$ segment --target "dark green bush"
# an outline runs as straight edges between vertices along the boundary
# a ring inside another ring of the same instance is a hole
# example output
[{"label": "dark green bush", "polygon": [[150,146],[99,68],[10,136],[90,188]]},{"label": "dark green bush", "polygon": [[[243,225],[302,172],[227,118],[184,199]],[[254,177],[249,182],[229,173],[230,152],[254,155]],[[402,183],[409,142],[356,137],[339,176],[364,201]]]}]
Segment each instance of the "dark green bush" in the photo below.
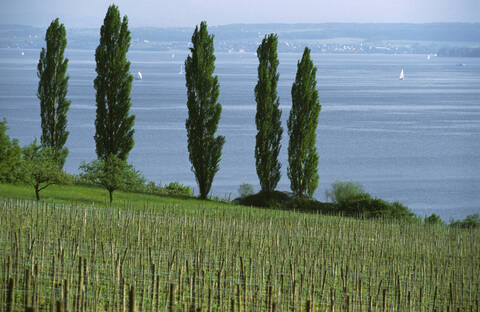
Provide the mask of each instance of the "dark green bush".
[{"label": "dark green bush", "polygon": [[242,205],[259,207],[278,208],[285,208],[285,204],[291,199],[290,195],[284,192],[276,191],[271,192],[262,192],[244,197],[242,197],[235,199],[235,202]]},{"label": "dark green bush", "polygon": [[450,226],[459,228],[463,228],[467,229],[476,228],[480,227],[480,219],[479,214],[471,214],[473,215],[469,215],[462,221],[458,220],[450,222]]},{"label": "dark green bush", "polygon": [[341,203],[337,206],[340,213],[349,216],[371,218],[381,218],[398,219],[414,221],[418,221],[416,215],[409,210],[406,206],[397,201],[391,203],[378,198],[372,198],[368,193],[364,193]]},{"label": "dark green bush", "polygon": [[433,225],[438,224],[444,225],[445,224],[441,218],[438,215],[434,214],[430,215],[430,216],[425,218],[424,222],[427,224]]},{"label": "dark green bush", "polygon": [[6,119],[3,119],[3,121],[0,121],[0,183],[14,183],[19,182],[22,178],[19,169],[21,167],[22,157],[22,150],[18,144],[18,140],[14,139],[11,140],[9,136],[6,134],[7,128],[8,130]]},{"label": "dark green bush", "polygon": [[301,198],[294,198],[286,203],[285,208],[289,210],[294,210],[304,212],[308,212],[326,214],[333,214],[337,212],[336,205],[332,203],[325,203],[312,199],[303,197]]}]

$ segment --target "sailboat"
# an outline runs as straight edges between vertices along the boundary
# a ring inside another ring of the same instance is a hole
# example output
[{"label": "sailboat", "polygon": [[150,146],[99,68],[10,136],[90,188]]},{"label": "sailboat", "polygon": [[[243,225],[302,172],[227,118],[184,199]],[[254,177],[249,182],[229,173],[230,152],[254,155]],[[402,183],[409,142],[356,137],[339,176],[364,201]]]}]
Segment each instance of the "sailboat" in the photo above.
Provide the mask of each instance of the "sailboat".
[{"label": "sailboat", "polygon": [[183,69],[182,64],[180,64],[180,68],[179,75],[182,75],[183,73]]},{"label": "sailboat", "polygon": [[141,72],[140,73],[139,71],[135,77],[136,80],[142,80],[143,78]]},{"label": "sailboat", "polygon": [[399,78],[400,80],[404,80],[405,76],[404,75],[404,71],[402,67]]}]

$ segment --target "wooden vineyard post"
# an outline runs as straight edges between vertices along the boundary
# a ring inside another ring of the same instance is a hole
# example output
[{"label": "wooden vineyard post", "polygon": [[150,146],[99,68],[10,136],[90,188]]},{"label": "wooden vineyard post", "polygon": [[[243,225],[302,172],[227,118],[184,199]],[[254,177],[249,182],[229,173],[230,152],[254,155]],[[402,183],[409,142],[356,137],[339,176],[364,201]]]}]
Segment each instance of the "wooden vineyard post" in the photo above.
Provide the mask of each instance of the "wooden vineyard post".
[{"label": "wooden vineyard post", "polygon": [[135,290],[134,286],[130,286],[129,295],[129,306],[128,311],[131,312],[136,312],[135,291]]},{"label": "wooden vineyard post", "polygon": [[386,297],[387,289],[383,289],[383,312],[386,312],[387,310],[387,306]]},{"label": "wooden vineyard post", "polygon": [[14,309],[15,301],[15,297],[14,293],[15,289],[15,281],[13,278],[9,278],[8,288],[7,293],[7,307],[6,311],[8,312],[12,312]]},{"label": "wooden vineyard post", "polygon": [[169,292],[169,306],[168,310],[169,312],[173,312],[175,309],[175,285],[174,283],[170,283]]},{"label": "wooden vineyard post", "polygon": [[56,304],[56,312],[63,312],[65,311],[65,307],[64,302],[60,301],[57,301]]}]

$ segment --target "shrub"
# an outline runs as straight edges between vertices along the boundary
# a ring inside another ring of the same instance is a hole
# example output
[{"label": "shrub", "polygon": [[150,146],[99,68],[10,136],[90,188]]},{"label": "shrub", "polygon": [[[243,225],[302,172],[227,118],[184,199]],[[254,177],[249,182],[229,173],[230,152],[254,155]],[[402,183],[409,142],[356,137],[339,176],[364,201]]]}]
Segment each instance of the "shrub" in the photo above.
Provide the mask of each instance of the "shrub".
[{"label": "shrub", "polygon": [[242,197],[246,197],[254,194],[253,186],[250,184],[244,183],[239,186],[238,192],[241,198]]},{"label": "shrub", "polygon": [[332,200],[336,206],[336,212],[347,216],[371,218],[387,218],[408,220],[414,222],[422,221],[404,205],[397,201],[391,203],[381,199],[372,197],[364,191],[363,187],[359,184],[354,182],[344,182],[338,181],[333,183],[331,189],[326,191],[326,198]]},{"label": "shrub", "polygon": [[276,191],[271,192],[262,192],[244,197],[238,198],[234,201],[242,205],[260,207],[277,208],[285,208],[286,203],[291,200],[290,195],[284,192]]},{"label": "shrub", "polygon": [[337,212],[336,205],[332,203],[325,203],[312,199],[305,197],[299,197],[292,199],[286,203],[285,208],[298,211],[307,212],[327,214],[334,214]]},{"label": "shrub", "polygon": [[450,224],[450,226],[455,227],[468,229],[471,228],[475,228],[480,227],[480,219],[479,214],[471,214],[473,215],[469,215],[462,221],[458,220],[456,221],[452,221]]},{"label": "shrub", "polygon": [[346,215],[355,216],[360,216],[368,218],[382,218],[401,219],[413,221],[417,221],[415,215],[404,205],[397,201],[390,203],[384,200],[377,198],[373,198],[368,194],[364,193],[357,197],[344,202],[338,205],[340,211]]},{"label": "shrub", "polygon": [[11,139],[6,133],[7,129],[8,129],[6,120],[4,117],[3,121],[0,121],[0,183],[13,183],[18,181],[20,177],[19,170],[22,160],[22,151],[18,144],[18,141],[15,139]]},{"label": "shrub", "polygon": [[337,204],[342,204],[353,200],[357,200],[362,197],[365,193],[363,188],[360,184],[353,182],[345,182],[337,181],[332,184],[331,189],[325,192],[326,198],[328,201],[329,199],[333,202]]},{"label": "shrub", "polygon": [[178,182],[172,182],[163,186],[159,183],[160,184],[155,184],[155,182],[150,182],[143,186],[144,192],[158,195],[169,196],[183,196],[192,197],[193,193],[192,189],[188,186],[183,185]]},{"label": "shrub", "polygon": [[178,182],[172,182],[167,185],[165,185],[164,189],[165,189],[168,195],[185,196],[191,197],[193,194],[192,189],[188,186],[186,186]]},{"label": "shrub", "polygon": [[444,225],[445,224],[441,218],[437,215],[435,214],[430,215],[430,216],[425,218],[425,224],[435,225],[438,224]]}]

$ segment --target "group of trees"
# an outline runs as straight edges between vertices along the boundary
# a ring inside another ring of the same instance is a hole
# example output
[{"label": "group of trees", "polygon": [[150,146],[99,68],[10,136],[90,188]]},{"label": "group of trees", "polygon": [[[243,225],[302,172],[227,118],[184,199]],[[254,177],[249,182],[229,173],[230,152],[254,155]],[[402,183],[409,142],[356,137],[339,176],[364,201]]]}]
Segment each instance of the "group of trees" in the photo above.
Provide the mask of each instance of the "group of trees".
[{"label": "group of trees", "polygon": [[[97,104],[95,126],[96,160],[81,164],[81,177],[108,190],[112,203],[114,191],[131,183],[137,183],[143,179],[140,173],[127,163],[128,155],[134,145],[134,128],[135,116],[130,113],[131,101],[130,94],[133,78],[130,72],[130,63],[126,57],[131,42],[127,16],[121,17],[117,6],[113,5],[109,7],[100,31],[100,41],[95,53],[97,76],[94,81]],[[40,191],[51,184],[64,182],[68,177],[62,171],[68,152],[65,144],[69,134],[67,130],[67,114],[71,101],[67,99],[68,79],[67,71],[68,60],[64,55],[67,42],[65,27],[56,18],[45,32],[46,48],[42,49],[38,66],[39,85],[37,95],[40,101],[42,134],[40,146],[35,141],[23,149],[23,159],[12,157],[12,151],[19,151],[18,143],[5,136],[6,122],[0,123],[0,138],[8,148],[1,151],[11,167],[21,162],[23,180],[34,187],[37,200]],[[217,76],[213,75],[215,69],[214,38],[207,30],[207,22],[202,22],[194,31],[189,55],[185,62],[188,117],[185,124],[187,133],[189,157],[202,200],[207,198],[220,163],[225,137],[215,135],[221,115],[222,107],[218,100],[220,90]],[[317,122],[320,109],[316,87],[316,70],[310,58],[310,50],[306,47],[302,59],[298,63],[296,79],[292,87],[292,107],[287,124],[290,138],[288,150],[289,160],[288,174],[293,192],[298,196],[312,196],[318,184],[317,164],[318,158],[315,145]],[[278,159],[281,146],[282,130],[277,87],[279,77],[277,50],[278,38],[274,33],[264,37],[257,51],[259,61],[258,70],[258,82],[254,91],[257,104],[257,111],[255,119],[257,131],[255,150],[256,168],[261,187],[261,192],[270,193],[274,191],[280,179],[281,164]],[[9,183],[9,176],[2,160],[0,167],[3,179]]]},{"label": "group of trees", "polygon": [[[196,28],[192,38],[193,47],[190,49],[192,54],[185,62],[186,80],[188,99],[188,118],[186,123],[190,160],[199,186],[201,199],[207,197],[215,174],[218,170],[221,157],[221,150],[226,138],[220,136],[214,137],[221,114],[221,105],[217,102],[219,94],[218,76],[213,76],[215,59],[213,44],[213,36],[208,34],[206,22],[202,22],[200,28]],[[299,197],[312,196],[318,184],[318,156],[316,148],[316,132],[320,107],[316,85],[316,70],[310,58],[310,50],[305,48],[301,61],[298,62],[296,78],[292,88],[292,107],[287,124],[290,137],[288,151],[289,166],[287,172],[291,182],[291,190]],[[268,34],[262,41],[256,52],[259,60],[258,71],[258,81],[254,91],[257,105],[255,121],[257,130],[255,150],[256,169],[262,192],[267,194],[274,192],[281,176],[280,171],[281,165],[278,159],[281,147],[282,132],[280,103],[277,91],[277,86],[279,77],[277,52],[278,38],[275,34]]]},{"label": "group of trees", "polygon": [[[316,88],[316,70],[310,57],[310,50],[305,47],[302,59],[298,62],[296,77],[291,89],[292,99],[292,105],[287,124],[289,137],[287,174],[290,180],[291,188],[297,197],[312,196],[318,184],[318,156],[316,148],[316,132],[319,112],[321,108],[318,98],[318,92]],[[255,154],[257,174],[259,178],[262,192],[269,193],[274,191],[280,179],[280,171],[281,165],[278,158],[280,152],[282,132],[281,121],[281,112],[279,108],[279,98],[277,94],[277,87],[279,76],[277,69],[279,64],[277,53],[278,37],[274,34],[266,35],[256,52],[259,60],[258,73],[258,82],[255,88],[255,98],[257,103],[256,124],[258,132],[256,138]]]}]

